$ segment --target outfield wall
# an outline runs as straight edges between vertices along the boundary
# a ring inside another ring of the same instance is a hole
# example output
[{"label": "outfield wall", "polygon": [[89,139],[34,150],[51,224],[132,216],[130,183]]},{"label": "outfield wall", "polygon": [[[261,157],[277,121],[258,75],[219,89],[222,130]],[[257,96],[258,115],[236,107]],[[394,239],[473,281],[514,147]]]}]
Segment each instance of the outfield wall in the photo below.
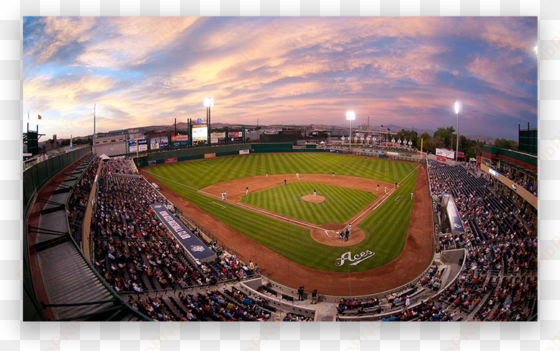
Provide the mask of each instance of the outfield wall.
[{"label": "outfield wall", "polygon": [[255,144],[242,144],[206,147],[200,147],[178,150],[174,150],[152,153],[134,160],[138,168],[142,168],[150,165],[172,163],[200,159],[217,157],[238,155],[260,153],[278,153],[301,152],[331,152],[327,149],[294,149],[292,143]]}]

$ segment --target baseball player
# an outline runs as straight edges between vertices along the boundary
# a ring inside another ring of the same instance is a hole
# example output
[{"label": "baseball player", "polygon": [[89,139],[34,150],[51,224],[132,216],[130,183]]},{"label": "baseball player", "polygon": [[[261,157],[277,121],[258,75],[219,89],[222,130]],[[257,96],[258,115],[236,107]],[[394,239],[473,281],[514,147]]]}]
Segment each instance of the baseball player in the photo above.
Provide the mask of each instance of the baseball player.
[{"label": "baseball player", "polygon": [[377,193],[379,190],[379,184],[377,184]]},{"label": "baseball player", "polygon": [[332,176],[334,179],[335,174],[336,173],[332,172]]},{"label": "baseball player", "polygon": [[299,179],[299,173],[296,173],[296,178]]},{"label": "baseball player", "polygon": [[287,180],[285,178],[284,183],[286,186],[287,184]]},{"label": "baseball player", "polygon": [[413,200],[414,193],[411,193],[411,200]]},{"label": "baseball player", "polygon": [[268,177],[268,171],[266,171],[266,177]]},{"label": "baseball player", "polygon": [[385,186],[385,194],[387,194],[387,186]]},{"label": "baseball player", "polygon": [[223,191],[221,194],[222,201],[226,200],[225,199],[225,196]]},{"label": "baseball player", "polygon": [[316,193],[317,195],[315,188],[314,190],[313,197],[316,197]]},{"label": "baseball player", "polygon": [[227,200],[227,192],[224,192],[224,200],[228,201]]},{"label": "baseball player", "polygon": [[245,190],[246,194],[247,195],[249,191],[247,186]]}]

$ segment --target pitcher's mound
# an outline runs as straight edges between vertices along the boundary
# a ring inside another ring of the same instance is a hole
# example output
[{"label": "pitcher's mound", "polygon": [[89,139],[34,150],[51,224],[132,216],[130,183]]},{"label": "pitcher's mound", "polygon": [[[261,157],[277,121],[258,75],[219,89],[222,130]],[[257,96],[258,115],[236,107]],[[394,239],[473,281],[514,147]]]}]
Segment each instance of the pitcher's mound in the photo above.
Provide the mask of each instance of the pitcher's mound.
[{"label": "pitcher's mound", "polygon": [[311,202],[322,202],[326,200],[327,199],[323,196],[318,195],[314,197],[313,195],[305,195],[300,198],[304,201]]},{"label": "pitcher's mound", "polygon": [[348,242],[340,239],[339,233],[346,226],[343,224],[333,223],[329,223],[319,226],[324,229],[317,229],[315,228],[311,229],[311,235],[314,240],[324,245],[340,247],[349,246],[355,245],[361,242],[365,239],[365,233],[357,227],[353,226]]}]

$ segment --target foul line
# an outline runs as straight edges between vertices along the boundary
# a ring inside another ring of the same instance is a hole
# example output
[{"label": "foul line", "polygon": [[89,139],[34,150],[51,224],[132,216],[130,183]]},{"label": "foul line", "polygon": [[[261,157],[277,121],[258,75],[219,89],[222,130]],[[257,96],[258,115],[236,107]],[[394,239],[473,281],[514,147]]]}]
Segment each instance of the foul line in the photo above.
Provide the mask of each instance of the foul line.
[{"label": "foul line", "polygon": [[364,211],[357,217],[352,221],[348,223],[350,224],[353,224],[365,214],[376,209],[378,207],[384,202],[388,199],[393,192],[390,192],[392,193],[386,195],[382,200],[382,201],[377,204],[375,202],[368,208]]},{"label": "foul line", "polygon": [[301,226],[310,227],[315,229],[324,230],[326,229],[304,222],[301,222],[288,217],[286,217],[270,212],[263,210],[247,205],[237,202],[239,203],[233,203],[234,205],[251,210],[256,212],[260,212],[267,215],[272,217],[276,217],[284,220],[287,221],[299,224]]},{"label": "foul line", "polygon": [[223,208],[224,209],[226,209],[226,206],[220,204],[215,202],[211,202],[209,203],[214,204]]},{"label": "foul line", "polygon": [[408,175],[399,182],[399,184],[401,183],[407,178],[420,167],[418,165],[416,168],[411,171]]},{"label": "foul line", "polygon": [[394,201],[396,202],[401,196],[402,195],[400,195],[396,197]]},{"label": "foul line", "polygon": [[[229,203],[239,207],[248,209],[256,212],[260,212],[267,215],[271,217],[276,217],[282,219],[286,221],[295,223],[305,227],[310,227],[316,229],[323,230],[325,229],[308,223],[302,222],[270,212],[266,211],[247,205],[240,203]],[[162,176],[156,175],[149,172],[145,172],[158,178],[164,179],[174,183],[178,185],[189,189],[198,192],[203,193],[207,195],[212,197],[219,198],[218,196],[186,185],[180,183]]]},{"label": "foul line", "polygon": [[171,182],[188,189],[192,191],[203,193],[216,198],[218,199],[220,198],[216,195],[209,193],[206,192],[193,187],[188,186],[184,184],[178,182],[162,176],[153,174],[149,172],[145,171],[147,173],[157,178],[165,179],[166,180]]},{"label": "foul line", "polygon": [[[283,216],[247,205],[240,203],[229,203],[240,207],[248,209],[255,212],[259,212],[267,215],[267,216],[279,218],[285,221],[292,222],[300,225],[301,226],[322,230],[326,229],[305,222],[301,222],[288,217]],[[180,183],[162,176],[156,175],[146,171],[149,174],[157,178],[161,178],[169,181],[174,183],[178,185],[189,189],[193,191],[200,192],[212,197],[219,198],[218,196],[186,185]],[[377,204],[373,204],[366,210],[362,212],[359,216],[349,223],[353,224],[365,214],[373,211],[382,204],[393,194],[395,190],[394,190],[386,196],[381,202]],[[407,178],[415,171],[420,167],[418,166],[409,173],[406,177],[402,179],[400,183],[401,183]]]},{"label": "foul line", "polygon": [[[362,212],[359,216],[349,223],[352,224],[354,223],[367,213],[373,212],[373,211],[387,200],[396,190],[395,188],[392,192],[385,196],[385,197],[381,202],[376,205],[374,204],[370,206],[367,210]],[[402,183],[405,180],[414,172],[420,167],[418,166],[413,170],[404,178],[398,183]]]}]

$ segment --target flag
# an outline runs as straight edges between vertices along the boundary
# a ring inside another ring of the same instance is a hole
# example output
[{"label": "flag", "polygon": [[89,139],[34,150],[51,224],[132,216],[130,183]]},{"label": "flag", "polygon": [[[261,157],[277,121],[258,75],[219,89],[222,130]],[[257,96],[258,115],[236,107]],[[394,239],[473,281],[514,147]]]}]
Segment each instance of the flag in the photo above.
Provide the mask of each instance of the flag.
[{"label": "flag", "polygon": [[387,131],[390,131],[390,128],[387,127]]},{"label": "flag", "polygon": [[41,120],[42,119],[41,115],[38,115],[38,119]]}]

